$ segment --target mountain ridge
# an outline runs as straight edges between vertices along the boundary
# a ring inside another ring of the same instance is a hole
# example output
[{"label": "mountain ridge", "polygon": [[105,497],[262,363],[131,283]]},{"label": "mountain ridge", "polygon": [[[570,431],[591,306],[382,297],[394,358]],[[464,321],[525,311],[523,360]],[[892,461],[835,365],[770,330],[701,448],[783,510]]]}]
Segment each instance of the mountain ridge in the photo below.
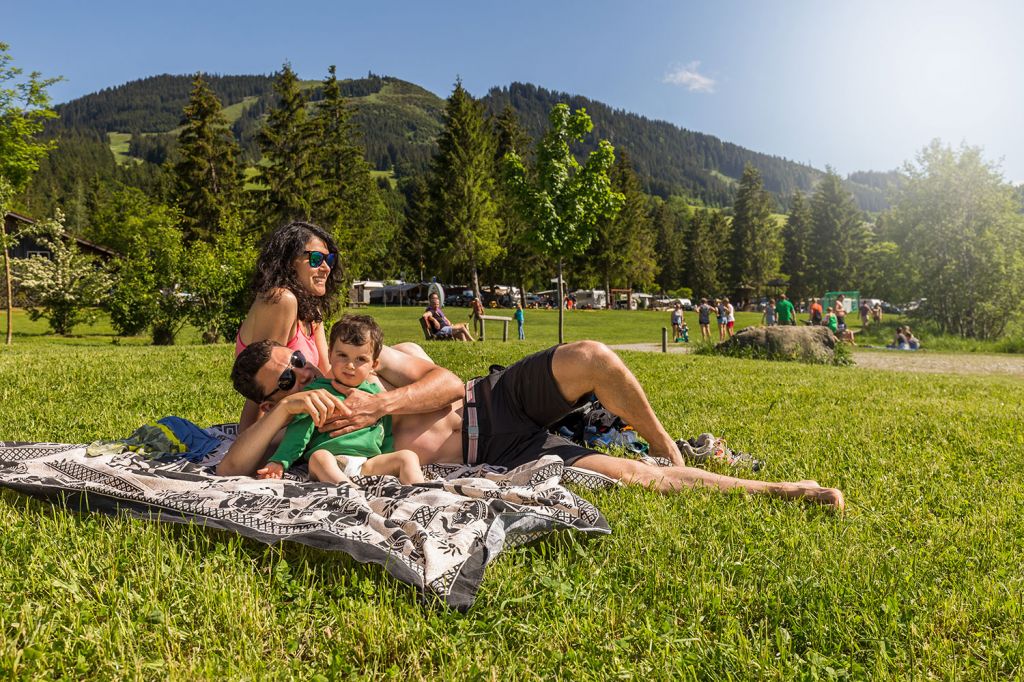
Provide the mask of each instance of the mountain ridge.
[{"label": "mountain ridge", "polygon": [[[594,130],[578,151],[585,154],[596,146],[596,139],[605,139],[628,153],[647,192],[665,197],[682,193],[710,205],[731,205],[744,164],[751,163],[760,170],[766,187],[784,209],[795,189],[808,193],[825,171],[786,158],[752,150],[707,134],[622,109],[579,95],[549,90],[533,84],[516,82],[491,88],[481,99],[489,113],[496,114],[511,105],[527,132],[536,140],[546,127],[547,114],[556,101],[587,110],[594,122]],[[366,77],[341,80],[342,92],[352,103],[354,124],[362,131],[368,160],[378,170],[392,169],[398,176],[425,172],[433,155],[436,136],[442,128],[444,99],[417,84],[397,78],[369,73]],[[59,116],[50,129],[132,134],[128,155],[160,164],[171,151],[194,75],[160,74],[112,86],[56,106]],[[255,137],[267,109],[273,105],[273,76],[269,75],[203,75],[228,111],[234,133],[248,163],[258,162],[259,152]],[[897,180],[893,173],[862,171],[848,176],[844,182],[864,211],[880,211],[888,206],[886,193]],[[303,81],[313,100],[319,98],[319,81]]]}]

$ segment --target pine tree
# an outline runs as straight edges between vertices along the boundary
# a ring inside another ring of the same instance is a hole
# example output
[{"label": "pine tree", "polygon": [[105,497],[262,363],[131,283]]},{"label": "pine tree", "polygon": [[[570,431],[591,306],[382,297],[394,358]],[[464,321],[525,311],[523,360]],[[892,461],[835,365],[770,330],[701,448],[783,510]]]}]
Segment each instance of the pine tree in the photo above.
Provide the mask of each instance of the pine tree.
[{"label": "pine tree", "polygon": [[238,210],[243,182],[238,163],[240,151],[222,112],[221,103],[201,75],[197,73],[194,79],[190,100],[184,111],[183,129],[179,137],[180,161],[174,165],[173,196],[182,214],[182,225],[187,241],[197,238],[209,241],[219,232],[227,215]]},{"label": "pine tree", "polygon": [[268,112],[267,121],[257,137],[266,165],[261,167],[260,178],[265,187],[262,193],[262,209],[266,229],[272,229],[292,220],[314,220],[312,199],[319,194],[314,157],[314,139],[306,108],[306,98],[299,86],[299,79],[289,64],[285,63],[275,79],[274,90],[278,98],[277,106]]},{"label": "pine tree", "polygon": [[494,196],[495,186],[494,163],[494,137],[484,118],[483,108],[462,86],[461,80],[457,80],[455,87],[446,104],[443,130],[438,140],[438,151],[433,160],[431,171],[431,201],[434,228],[433,243],[442,249],[444,260],[451,265],[465,264],[471,272],[474,294],[480,297],[479,268],[485,267],[504,251],[498,242],[499,224]]},{"label": "pine tree", "polygon": [[860,263],[867,246],[867,235],[852,196],[843,186],[839,177],[830,167],[816,189],[811,201],[812,226],[807,259],[808,285],[812,291],[838,291],[849,287],[857,281]]},{"label": "pine tree", "polygon": [[312,197],[314,220],[334,232],[348,275],[358,277],[368,270],[369,264],[380,261],[389,251],[394,238],[394,226],[390,221],[363,149],[355,140],[355,131],[350,121],[351,111],[341,92],[333,64],[323,84],[322,94],[311,121],[313,143],[313,164],[316,180],[313,184],[318,193]]},{"label": "pine tree", "polygon": [[812,226],[812,219],[809,206],[801,192],[797,191],[793,196],[787,221],[782,233],[783,243],[782,272],[789,277],[788,288],[789,297],[793,300],[800,300],[814,295],[808,285],[808,251]]},{"label": "pine tree", "polygon": [[723,254],[727,248],[727,234],[728,224],[718,211],[703,209],[694,211],[689,223],[686,241],[687,245],[686,264],[687,283],[696,297],[712,298],[721,294],[722,286],[721,267]]},{"label": "pine tree", "polygon": [[439,264],[434,259],[435,252],[431,245],[430,230],[432,212],[429,203],[429,189],[423,175],[402,180],[401,186],[406,198],[404,212],[404,219],[397,240],[400,270],[406,271],[406,279],[415,279],[424,282],[427,272],[435,272]]},{"label": "pine tree", "polygon": [[588,260],[596,269],[608,294],[608,308],[612,305],[610,292],[612,283],[623,284],[631,288],[636,285],[642,288],[653,283],[658,270],[654,249],[654,232],[647,210],[647,201],[627,154],[621,150],[609,174],[612,190],[623,195],[624,201],[620,210],[612,217],[601,220],[598,224],[596,239],[588,253]]},{"label": "pine tree", "polygon": [[[498,182],[495,187],[500,222],[500,241],[506,248],[506,254],[495,263],[495,274],[506,281],[515,283],[524,297],[527,290],[527,283],[534,283],[546,269],[546,259],[527,239],[529,227],[516,207],[515,198],[509,192],[506,183]],[[522,156],[528,154],[531,139],[522,126],[511,106],[507,106],[492,121],[496,137],[495,160],[496,175],[500,177],[503,160],[506,154],[513,153]],[[525,298],[522,302],[525,307]]]},{"label": "pine tree", "polygon": [[778,274],[781,248],[778,233],[778,226],[771,214],[773,205],[772,198],[764,189],[760,172],[749,163],[744,169],[736,199],[732,224],[732,239],[730,259],[730,285],[738,290],[745,289],[758,293],[763,289],[764,283]]},{"label": "pine tree", "polygon": [[651,216],[656,238],[656,251],[660,268],[656,281],[662,292],[667,292],[680,288],[684,283],[686,251],[685,228],[686,224],[664,201],[658,201]]}]

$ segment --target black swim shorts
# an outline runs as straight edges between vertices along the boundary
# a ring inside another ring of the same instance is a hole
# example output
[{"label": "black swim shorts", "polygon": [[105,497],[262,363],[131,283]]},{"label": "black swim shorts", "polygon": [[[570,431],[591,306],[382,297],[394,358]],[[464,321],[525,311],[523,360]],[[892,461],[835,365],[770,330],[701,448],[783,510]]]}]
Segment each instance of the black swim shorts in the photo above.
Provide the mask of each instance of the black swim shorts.
[{"label": "black swim shorts", "polygon": [[548,427],[585,402],[585,397],[576,404],[568,403],[559,391],[550,368],[556,346],[529,356],[498,372],[475,379],[467,384],[467,403],[464,411],[463,434],[463,458],[468,465],[485,464],[512,468],[547,455],[556,455],[569,465],[584,456],[598,453],[547,431]]}]

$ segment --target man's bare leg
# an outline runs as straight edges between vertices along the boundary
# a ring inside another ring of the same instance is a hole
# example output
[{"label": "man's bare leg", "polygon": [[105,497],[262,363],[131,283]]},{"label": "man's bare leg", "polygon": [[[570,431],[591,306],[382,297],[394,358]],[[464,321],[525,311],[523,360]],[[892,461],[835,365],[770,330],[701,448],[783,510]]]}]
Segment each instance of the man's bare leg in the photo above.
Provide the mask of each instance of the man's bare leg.
[{"label": "man's bare leg", "polygon": [[656,467],[629,459],[602,455],[592,455],[579,459],[574,466],[592,470],[626,483],[653,487],[665,493],[702,485],[724,490],[740,488],[748,492],[787,498],[808,499],[842,509],[845,504],[841,490],[820,487],[815,481],[787,482],[769,482],[734,478],[687,466],[675,442],[660,423],[637,379],[612,350],[600,342],[583,341],[558,347],[552,357],[552,372],[562,395],[569,402],[575,402],[582,397],[594,392],[603,406],[633,426],[650,445],[652,455],[670,459],[675,467]]},{"label": "man's bare leg", "polygon": [[413,342],[405,342],[393,345],[390,347],[395,350],[427,361],[433,363],[433,361],[421,346]]},{"label": "man's bare leg", "polygon": [[688,466],[657,467],[634,460],[606,455],[595,454],[586,456],[576,461],[573,466],[594,471],[627,484],[652,488],[663,493],[671,493],[701,486],[711,487],[724,491],[739,489],[749,493],[789,499],[802,499],[832,507],[841,512],[846,504],[841,490],[821,487],[816,481],[809,480],[794,482],[772,482],[735,478]]},{"label": "man's bare leg", "polygon": [[639,382],[614,351],[601,343],[593,341],[581,341],[557,347],[552,358],[552,370],[556,383],[567,402],[574,403],[582,397],[594,392],[603,406],[633,426],[650,445],[652,455],[668,458],[676,465],[683,466],[685,462],[672,437],[667,433],[654,413]]}]

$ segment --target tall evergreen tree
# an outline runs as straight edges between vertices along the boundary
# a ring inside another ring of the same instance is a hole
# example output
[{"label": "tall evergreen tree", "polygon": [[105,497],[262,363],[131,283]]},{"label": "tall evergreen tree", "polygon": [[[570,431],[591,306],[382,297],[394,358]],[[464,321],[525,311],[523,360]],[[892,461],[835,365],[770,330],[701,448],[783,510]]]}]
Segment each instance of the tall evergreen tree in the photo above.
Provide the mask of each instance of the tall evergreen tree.
[{"label": "tall evergreen tree", "polygon": [[782,233],[783,242],[782,271],[789,279],[788,293],[791,299],[798,300],[816,295],[808,288],[808,252],[812,227],[812,218],[809,205],[798,190],[792,197],[789,215]]},{"label": "tall evergreen tree", "polygon": [[173,180],[173,197],[181,212],[183,229],[187,240],[198,238],[209,241],[221,228],[227,215],[238,210],[243,182],[238,163],[240,151],[223,114],[221,103],[204,79],[201,73],[196,73],[189,102],[184,110],[183,129],[179,137],[180,160],[174,165]]},{"label": "tall evergreen tree", "polygon": [[[500,240],[506,247],[506,253],[496,262],[495,274],[517,285],[524,296],[528,285],[537,281],[546,268],[546,260],[527,239],[529,226],[516,208],[515,197],[511,195],[506,184],[498,181],[495,194],[501,223]],[[495,158],[496,174],[500,176],[502,163],[506,154],[513,153],[522,156],[528,154],[531,140],[511,106],[507,106],[493,121],[496,138]]]},{"label": "tall evergreen tree", "polygon": [[434,228],[433,245],[441,248],[446,261],[453,265],[465,264],[470,269],[475,296],[480,296],[479,268],[485,267],[504,251],[498,241],[499,223],[495,201],[494,137],[485,120],[483,108],[462,86],[458,79],[445,107],[444,128],[438,140],[438,151],[433,160],[431,171],[431,201]]},{"label": "tall evergreen tree", "polygon": [[861,259],[867,247],[867,235],[852,196],[844,187],[839,176],[830,168],[819,184],[811,200],[812,227],[807,258],[808,285],[813,292],[836,291],[846,289],[856,283]]},{"label": "tall evergreen tree", "polygon": [[312,211],[317,222],[334,232],[348,275],[358,277],[365,273],[370,264],[378,262],[389,252],[394,236],[394,225],[390,222],[363,148],[355,140],[355,131],[350,121],[351,113],[348,104],[342,96],[334,65],[323,83],[322,94],[311,121],[313,143],[313,162],[316,194],[312,198]]},{"label": "tall evergreen tree", "polygon": [[609,174],[612,190],[625,197],[621,208],[614,216],[598,221],[596,237],[587,255],[588,260],[600,276],[608,296],[607,307],[612,306],[611,284],[622,284],[630,288],[635,285],[642,288],[653,283],[657,270],[657,263],[654,251],[654,232],[647,210],[647,201],[628,156],[625,151],[620,151]]},{"label": "tall evergreen tree", "polygon": [[723,287],[722,255],[727,251],[728,221],[716,210],[699,209],[694,211],[690,220],[687,234],[686,271],[688,285],[695,296],[712,298],[721,295]]},{"label": "tall evergreen tree", "polygon": [[266,121],[258,136],[259,143],[265,165],[260,168],[260,180],[265,187],[262,192],[262,209],[266,229],[273,229],[281,224],[294,220],[314,220],[312,199],[319,194],[314,157],[314,139],[306,107],[307,100],[300,88],[298,77],[287,62],[275,78],[274,88],[278,105],[269,111]]},{"label": "tall evergreen tree", "polygon": [[400,270],[405,272],[405,278],[423,281],[427,272],[435,272],[438,264],[434,259],[434,251],[430,241],[431,209],[429,203],[429,188],[423,176],[414,176],[402,180],[400,185],[406,197],[402,223],[397,240],[397,247]]},{"label": "tall evergreen tree", "polygon": [[777,224],[772,216],[773,200],[764,188],[760,172],[753,165],[747,164],[744,168],[734,208],[730,262],[730,285],[736,288],[749,287],[756,294],[761,292],[765,282],[777,275],[780,261],[780,243]]},{"label": "tall evergreen tree", "polygon": [[662,292],[667,292],[680,288],[684,283],[686,248],[686,221],[671,209],[667,203],[655,197],[656,204],[652,213],[652,222],[656,237],[655,248],[660,269],[656,282]]}]

